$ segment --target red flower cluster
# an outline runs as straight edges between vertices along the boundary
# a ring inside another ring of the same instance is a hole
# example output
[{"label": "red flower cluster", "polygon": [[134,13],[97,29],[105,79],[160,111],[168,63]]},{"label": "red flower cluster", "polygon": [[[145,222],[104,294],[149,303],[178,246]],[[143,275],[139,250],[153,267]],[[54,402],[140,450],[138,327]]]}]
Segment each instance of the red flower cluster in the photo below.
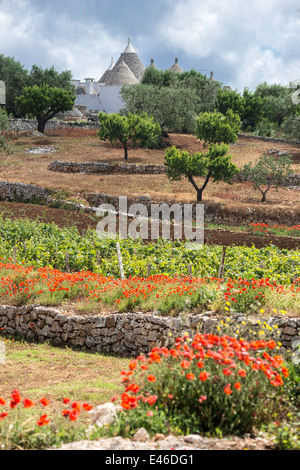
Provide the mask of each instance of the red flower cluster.
[{"label": "red flower cluster", "polygon": [[[277,344],[274,340],[258,340],[248,341],[241,339],[237,339],[227,335],[220,336],[212,334],[205,334],[197,333],[192,340],[187,336],[176,338],[174,348],[170,349],[166,347],[155,347],[147,356],[141,355],[135,360],[131,361],[129,365],[129,371],[122,371],[125,392],[121,398],[121,406],[126,410],[138,407],[140,401],[151,405],[157,402],[158,396],[143,392],[142,384],[135,383],[141,379],[151,383],[158,382],[157,389],[159,391],[159,377],[152,374],[145,374],[145,365],[151,370],[151,365],[155,365],[155,370],[159,375],[159,366],[166,360],[171,372],[177,366],[179,373],[183,374],[188,382],[195,383],[198,379],[199,391],[201,393],[201,383],[206,382],[213,387],[216,382],[222,383],[222,376],[229,380],[223,387],[224,394],[230,396],[243,390],[243,380],[253,373],[263,374],[271,385],[275,387],[283,385],[283,377],[288,377],[288,371],[283,365],[283,356],[276,355],[272,356],[270,352],[276,348]],[[199,404],[207,400],[207,396],[199,393]],[[216,370],[216,365],[221,374],[217,375],[211,370]],[[201,370],[198,377],[195,373],[197,367]],[[174,394],[168,394],[169,399],[174,399]],[[255,379],[256,383],[260,378],[259,376]],[[111,400],[115,401],[117,396]]]},{"label": "red flower cluster", "polygon": [[267,232],[271,229],[279,229],[287,231],[300,231],[300,225],[295,225],[288,227],[290,226],[276,224],[271,226],[271,225],[263,223],[251,223],[251,227],[252,227],[254,232],[256,231]]},{"label": "red flower cluster", "polygon": [[[86,403],[81,404],[77,402],[73,402],[70,410],[65,409],[62,413],[64,417],[69,417],[70,421],[76,421],[79,417],[81,410],[89,411],[93,409],[93,407]],[[11,394],[10,408],[13,409],[22,402],[22,398],[18,390],[14,390]],[[50,420],[46,413],[38,418],[37,425],[40,426],[44,426],[49,424]],[[33,401],[27,398],[23,398],[23,407],[28,409],[36,406]],[[44,397],[39,400],[40,405],[44,407],[48,407],[50,405],[50,401]],[[2,412],[0,415],[0,421],[7,417],[9,413],[7,412]],[[6,400],[0,397],[0,406],[4,406],[6,404]],[[64,398],[62,403],[67,404],[72,401],[68,398]]]}]

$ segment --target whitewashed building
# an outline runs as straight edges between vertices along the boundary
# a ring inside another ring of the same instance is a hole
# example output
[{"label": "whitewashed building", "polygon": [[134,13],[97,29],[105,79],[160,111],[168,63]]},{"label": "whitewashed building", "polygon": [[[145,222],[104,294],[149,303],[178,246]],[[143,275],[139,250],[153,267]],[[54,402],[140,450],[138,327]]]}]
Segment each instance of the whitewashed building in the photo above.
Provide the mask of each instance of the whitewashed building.
[{"label": "whitewashed building", "polygon": [[117,113],[124,105],[120,95],[120,91],[123,85],[131,85],[138,84],[141,80],[145,72],[145,68],[133,47],[129,37],[127,46],[115,64],[113,57],[109,67],[98,81],[95,81],[95,78],[86,78],[84,83],[79,80],[72,80],[76,90],[76,97],[75,106],[81,109],[85,107],[86,111],[99,113],[101,111],[109,113]]}]

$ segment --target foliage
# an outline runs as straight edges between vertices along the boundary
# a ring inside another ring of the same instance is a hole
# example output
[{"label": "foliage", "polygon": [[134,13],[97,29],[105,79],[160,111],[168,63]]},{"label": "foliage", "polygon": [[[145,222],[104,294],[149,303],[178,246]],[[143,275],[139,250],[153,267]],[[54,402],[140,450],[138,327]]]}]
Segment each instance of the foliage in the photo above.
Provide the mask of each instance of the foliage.
[{"label": "foliage", "polygon": [[21,94],[23,89],[28,83],[28,72],[21,63],[10,57],[6,57],[2,54],[0,57],[0,74],[1,80],[5,81],[6,87],[6,109],[8,114],[14,114],[16,118],[21,116],[17,111],[15,105],[15,99]]},{"label": "foliage", "polygon": [[270,122],[275,124],[280,127],[286,118],[290,118],[294,116],[300,112],[300,105],[296,106],[292,101],[291,97],[293,90],[288,86],[283,86],[279,84],[270,84],[263,82],[257,86],[255,92],[255,96],[260,97],[264,100],[264,118]]},{"label": "foliage", "polygon": [[9,119],[5,110],[0,107],[0,151],[2,148],[7,154],[11,154],[12,152],[6,141],[4,136],[2,135],[1,134],[2,133],[7,130],[8,130],[10,126]]},{"label": "foliage", "polygon": [[[31,265],[37,268],[48,266],[64,271],[65,267],[65,255],[67,251],[70,256],[70,270],[78,272],[83,270],[119,278],[118,260],[116,250],[116,240],[99,238],[95,230],[88,230],[83,238],[76,227],[70,228],[60,228],[54,224],[45,224],[23,220],[0,219],[0,230],[0,258],[7,259],[12,257],[13,247],[16,246],[18,251],[18,261]],[[177,272],[181,275],[188,275],[188,265],[192,263],[194,277],[218,277],[222,247],[211,245],[203,245],[200,250],[191,250],[188,243],[177,240],[169,240],[159,239],[155,242],[144,244],[141,239],[134,240],[129,238],[123,241],[119,239],[126,277],[135,276],[144,276],[147,271],[147,265],[151,264],[151,274],[172,275]],[[300,264],[300,250],[284,250],[271,245],[260,249],[254,247],[238,246],[229,246],[227,250],[224,277],[231,278],[260,279],[264,277],[270,279],[279,285],[289,285],[293,283],[295,272],[299,272]],[[97,249],[100,253],[101,261],[100,267],[97,262]],[[27,249],[22,246],[25,240]]]},{"label": "foliage", "polygon": [[[197,201],[202,201],[202,195],[210,179],[212,178],[214,182],[223,181],[230,183],[233,176],[238,172],[238,168],[231,162],[231,156],[227,154],[228,146],[224,144],[219,145],[211,145],[208,152],[206,154],[198,153],[192,154],[192,155],[185,151],[181,152],[174,146],[166,150],[165,159],[165,165],[167,169],[167,176],[172,180],[179,181],[183,177],[187,178],[189,182],[193,185],[197,193]],[[201,187],[199,187],[195,180],[196,177],[201,177],[205,179]]]},{"label": "foliage", "polygon": [[242,122],[242,128],[249,131],[249,130],[253,131],[256,126],[261,120],[263,116],[264,105],[264,101],[261,97],[256,95],[245,88],[242,96],[237,90],[218,89],[216,103],[216,110],[225,115],[230,108],[234,113],[238,114]]},{"label": "foliage", "polygon": [[118,141],[123,145],[124,151],[124,157],[126,161],[128,158],[128,142],[131,141],[135,144],[139,143],[143,146],[150,146],[154,144],[160,132],[159,126],[154,120],[153,118],[144,113],[142,115],[129,113],[125,116],[121,116],[120,114],[109,114],[102,112],[100,112],[98,117],[101,128],[98,134],[101,140],[108,141],[114,146]]},{"label": "foliage", "polygon": [[228,144],[236,142],[237,138],[237,134],[240,128],[241,122],[239,116],[230,109],[224,114],[218,112],[210,113],[205,112],[196,118],[196,134],[198,138],[204,141],[204,145],[220,143]]},{"label": "foliage", "polygon": [[35,86],[33,85],[42,86],[47,85],[52,88],[62,88],[70,91],[74,91],[74,87],[71,83],[72,77],[72,71],[66,71],[58,72],[52,67],[49,69],[43,69],[37,65],[33,65],[29,73],[28,78],[28,86]]},{"label": "foliage", "polygon": [[189,89],[182,89],[171,87],[160,87],[156,85],[145,85],[141,84],[132,86],[124,86],[120,93],[125,104],[124,111],[131,113],[135,113],[139,114],[146,113],[157,121],[161,127],[162,134],[169,132],[194,132],[195,128],[195,117],[197,113],[196,103],[198,99],[194,91]]},{"label": "foliage", "polygon": [[28,114],[35,117],[38,122],[38,131],[44,134],[46,123],[54,117],[60,112],[68,111],[73,109],[76,96],[74,95],[73,91],[62,89],[64,88],[51,87],[48,85],[36,85],[24,88],[21,96],[16,99],[16,105],[22,114],[24,115]]},{"label": "foliage", "polygon": [[171,431],[177,434],[193,433],[224,436],[235,434],[239,435],[250,431],[257,426],[272,419],[272,413],[284,384],[283,377],[288,377],[288,371],[281,356],[272,353],[278,345],[274,340],[253,340],[237,339],[226,334],[222,335],[198,333],[192,339],[186,332],[180,337],[176,338],[169,347],[156,347],[147,355],[140,354],[135,360],[131,360],[127,370],[121,372],[125,390],[119,400],[124,411],[119,416],[119,422],[123,423],[122,428],[128,437],[136,431],[135,423],[144,413],[144,425],[151,434],[157,432],[157,419],[162,426],[162,412]]},{"label": "foliage", "polygon": [[253,187],[261,192],[262,196],[261,202],[265,202],[267,193],[271,187],[277,188],[285,179],[287,176],[292,174],[291,166],[293,162],[289,156],[282,156],[278,159],[272,155],[264,154],[255,163],[253,167],[251,162],[246,164],[243,171],[253,183]]},{"label": "foliage", "polygon": [[296,116],[294,117],[286,117],[282,124],[282,129],[288,139],[293,140],[300,141],[300,118]]},{"label": "foliage", "polygon": [[122,98],[125,103],[125,110],[134,113],[140,113],[145,112],[149,115],[152,115],[160,125],[163,133],[172,132],[181,132],[194,133],[196,128],[195,117],[202,112],[212,112],[215,108],[215,102],[217,90],[220,86],[219,82],[210,80],[200,73],[194,70],[177,74],[168,70],[162,71],[149,67],[146,71],[140,85],[123,87],[121,91]]},{"label": "foliage", "polygon": [[0,396],[0,444],[3,449],[8,450],[46,450],[52,447],[58,447],[65,443],[72,442],[86,438],[86,426],[82,425],[77,422],[82,412],[91,410],[92,408],[89,404],[76,402],[72,403],[66,397],[63,401],[63,405],[60,411],[61,415],[56,414],[58,410],[49,410],[51,403],[44,397],[35,403],[30,399],[26,397],[22,397],[18,389],[13,391],[9,402]]},{"label": "foliage", "polygon": [[11,114],[15,117],[24,117],[24,114],[16,107],[16,98],[22,95],[25,87],[37,85],[40,86],[47,84],[53,88],[61,88],[72,91],[73,87],[70,82],[72,75],[70,71],[57,72],[54,67],[44,70],[40,67],[33,65],[30,72],[18,61],[14,58],[4,56],[3,53],[0,57],[0,77],[6,84],[6,109],[8,114]]}]

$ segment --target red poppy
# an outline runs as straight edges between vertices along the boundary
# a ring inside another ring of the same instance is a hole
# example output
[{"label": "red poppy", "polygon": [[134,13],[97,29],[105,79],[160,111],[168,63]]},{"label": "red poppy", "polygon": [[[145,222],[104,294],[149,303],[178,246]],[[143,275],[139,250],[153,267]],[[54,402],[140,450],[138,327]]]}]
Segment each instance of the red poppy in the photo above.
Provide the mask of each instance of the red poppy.
[{"label": "red poppy", "polygon": [[233,393],[232,392],[230,384],[227,384],[224,388],[224,390],[225,394],[229,395]]},{"label": "red poppy", "polygon": [[40,403],[45,407],[47,407],[50,403],[47,399],[43,397],[43,398],[40,399]]},{"label": "red poppy", "polygon": [[148,381],[151,382],[155,382],[156,380],[155,376],[154,376],[150,374],[148,377]]},{"label": "red poppy", "polygon": [[207,380],[210,374],[207,372],[204,371],[199,374],[199,379],[204,382],[205,381]]},{"label": "red poppy", "polygon": [[23,400],[24,408],[29,408],[35,406],[33,402],[29,399],[25,399]]},{"label": "red poppy", "polygon": [[48,419],[47,414],[43,415],[42,415],[37,422],[37,423],[39,426],[43,426],[49,424],[50,420]]},{"label": "red poppy", "polygon": [[85,411],[91,411],[93,408],[91,405],[84,403],[82,406]]},{"label": "red poppy", "polygon": [[191,381],[195,379],[195,375],[192,373],[188,373],[186,376],[187,380],[190,380]]}]

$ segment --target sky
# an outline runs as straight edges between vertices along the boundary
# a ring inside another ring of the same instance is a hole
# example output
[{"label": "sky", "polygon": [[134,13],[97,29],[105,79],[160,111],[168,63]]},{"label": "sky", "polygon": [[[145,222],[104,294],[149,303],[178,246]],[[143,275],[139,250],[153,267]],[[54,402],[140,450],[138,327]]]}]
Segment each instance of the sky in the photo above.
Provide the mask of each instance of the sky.
[{"label": "sky", "polygon": [[29,70],[35,65],[45,68],[55,67],[57,71],[70,70],[74,79],[93,78],[98,81],[110,64],[112,56],[116,62],[127,45],[128,37],[146,68],[152,57],[158,69],[165,70],[172,66],[177,58],[183,70],[194,69],[209,77],[212,70],[216,80],[241,92],[246,87],[253,91],[261,82],[287,84],[300,79],[300,0],[105,0],[0,0],[0,54],[14,58]]}]

